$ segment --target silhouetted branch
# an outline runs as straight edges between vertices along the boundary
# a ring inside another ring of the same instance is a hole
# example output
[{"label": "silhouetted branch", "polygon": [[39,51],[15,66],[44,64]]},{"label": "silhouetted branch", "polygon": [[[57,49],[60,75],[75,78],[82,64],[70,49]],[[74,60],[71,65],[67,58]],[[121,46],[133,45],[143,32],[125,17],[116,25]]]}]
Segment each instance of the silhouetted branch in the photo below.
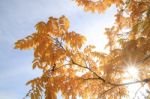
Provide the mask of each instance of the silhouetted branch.
[{"label": "silhouetted branch", "polygon": [[145,83],[141,85],[137,90],[135,94],[133,99],[135,99],[137,94],[140,90],[146,83]]},{"label": "silhouetted branch", "polygon": [[98,98],[103,96],[104,95],[108,92],[114,89],[115,88],[117,87],[115,86],[114,86],[109,89],[101,93]]},{"label": "silhouetted branch", "polygon": [[57,70],[62,67],[69,65],[72,65],[68,63],[69,64],[64,64],[60,66],[55,68],[55,70]]},{"label": "silhouetted branch", "polygon": [[99,79],[104,82],[106,82],[104,81],[106,80],[101,77],[94,71],[90,68],[86,66],[84,66],[75,62],[72,60],[72,62],[73,64],[83,68],[87,69],[91,72],[97,77],[99,78],[97,79]]}]

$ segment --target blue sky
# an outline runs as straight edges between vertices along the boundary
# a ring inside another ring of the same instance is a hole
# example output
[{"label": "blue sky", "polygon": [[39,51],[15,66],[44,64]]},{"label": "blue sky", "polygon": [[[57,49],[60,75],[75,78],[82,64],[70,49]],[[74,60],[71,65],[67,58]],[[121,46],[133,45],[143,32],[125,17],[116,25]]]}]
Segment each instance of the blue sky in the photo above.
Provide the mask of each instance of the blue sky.
[{"label": "blue sky", "polygon": [[77,33],[81,33],[86,36],[88,41],[86,42],[88,43],[96,45],[98,50],[103,50],[103,48],[107,41],[105,36],[103,34],[105,27],[110,27],[114,22],[114,15],[116,11],[115,7],[111,7],[105,14],[99,14],[97,13],[93,14],[90,12],[84,12],[82,7],[77,7],[77,6],[74,1],[75,0],[1,0],[0,3],[0,99],[22,99],[25,95],[29,88],[29,87],[25,85],[26,82],[31,79],[40,75],[40,74],[39,70],[32,70],[31,66],[33,58],[33,54],[32,50],[26,51],[22,51],[14,49],[13,49],[15,41],[25,37],[25,36],[29,35],[35,31],[34,27],[37,22],[42,21],[47,21],[50,16],[56,17],[58,18],[63,15],[64,15],[69,18],[70,22],[70,31],[76,31]]}]

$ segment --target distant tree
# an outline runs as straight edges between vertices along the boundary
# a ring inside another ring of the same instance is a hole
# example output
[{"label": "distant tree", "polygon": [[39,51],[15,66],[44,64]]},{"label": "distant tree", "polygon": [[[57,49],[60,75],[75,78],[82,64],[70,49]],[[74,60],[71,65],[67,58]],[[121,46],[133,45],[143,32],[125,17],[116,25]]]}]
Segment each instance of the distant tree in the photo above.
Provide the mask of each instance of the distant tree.
[{"label": "distant tree", "polygon": [[[57,93],[61,90],[62,96],[66,99],[70,99],[68,98],[76,99],[78,96],[84,99],[121,99],[124,97],[128,97],[129,94],[126,86],[135,84],[140,82],[141,87],[145,84],[150,85],[149,80],[150,82],[150,0],[76,0],[77,4],[85,9],[85,11],[89,11],[103,13],[108,8],[112,5],[115,5],[117,9],[116,17],[114,26],[110,28],[106,28],[105,34],[107,35],[108,39],[108,44],[105,46],[110,49],[108,53],[95,51],[93,45],[83,46],[83,45],[86,40],[86,38],[82,35],[73,31],[72,32],[68,31],[69,25],[69,20],[64,16],[57,18],[50,17],[48,22],[39,22],[36,26],[36,32],[29,36],[23,39],[19,40],[15,43],[15,48],[23,50],[30,49],[32,48],[34,51],[34,58],[32,67],[41,69],[44,73],[39,77],[34,79],[27,82],[27,85],[31,85],[31,90],[26,94],[33,99],[40,99],[43,97],[46,99],[57,99]],[[134,65],[138,70],[138,80],[131,81],[127,83],[124,83],[124,80],[131,79],[123,75],[127,72],[125,68],[130,67],[130,65]]]}]

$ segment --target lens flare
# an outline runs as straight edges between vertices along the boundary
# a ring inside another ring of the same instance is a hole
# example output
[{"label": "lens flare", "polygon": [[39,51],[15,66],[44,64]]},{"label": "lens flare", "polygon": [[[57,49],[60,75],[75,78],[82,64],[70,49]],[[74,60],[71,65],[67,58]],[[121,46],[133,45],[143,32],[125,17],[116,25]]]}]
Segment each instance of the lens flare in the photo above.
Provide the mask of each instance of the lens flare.
[{"label": "lens flare", "polygon": [[[134,84],[126,86],[128,90],[129,95],[129,99],[144,99],[143,95],[147,96],[147,94],[146,90],[148,87],[147,88],[148,85],[147,84],[143,85],[140,83],[136,83],[138,84]],[[139,75],[139,68],[137,66],[133,65],[129,65],[125,70],[124,76],[125,78],[123,81],[123,83],[133,82],[139,80],[140,80]]]},{"label": "lens flare", "polygon": [[134,80],[138,79],[138,68],[137,68],[134,66],[130,66],[127,68],[127,72],[129,76],[130,77],[132,77],[130,78]]}]

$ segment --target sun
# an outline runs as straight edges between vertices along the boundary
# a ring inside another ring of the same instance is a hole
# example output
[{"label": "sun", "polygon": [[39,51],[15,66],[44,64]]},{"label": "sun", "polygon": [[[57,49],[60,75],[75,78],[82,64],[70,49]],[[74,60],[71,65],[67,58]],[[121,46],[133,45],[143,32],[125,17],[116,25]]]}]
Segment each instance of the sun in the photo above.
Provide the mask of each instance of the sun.
[{"label": "sun", "polygon": [[138,74],[139,71],[137,70],[139,69],[134,66],[129,66],[127,67],[127,71],[128,75],[132,78],[131,79],[135,80],[139,78],[138,76],[139,72]]},{"label": "sun", "polygon": [[[144,99],[143,95],[147,96],[147,95],[146,89],[148,88],[147,84],[136,83],[138,84],[133,84],[126,86],[129,94],[129,99]],[[133,65],[129,65],[125,70],[124,77],[127,78],[123,80],[123,83],[133,82],[139,80],[139,68],[137,66]]]},{"label": "sun", "polygon": [[125,80],[125,82],[128,81],[135,81],[139,79],[139,70],[137,66],[133,65],[127,65],[127,67],[126,67],[123,75],[125,78],[124,82]]}]

